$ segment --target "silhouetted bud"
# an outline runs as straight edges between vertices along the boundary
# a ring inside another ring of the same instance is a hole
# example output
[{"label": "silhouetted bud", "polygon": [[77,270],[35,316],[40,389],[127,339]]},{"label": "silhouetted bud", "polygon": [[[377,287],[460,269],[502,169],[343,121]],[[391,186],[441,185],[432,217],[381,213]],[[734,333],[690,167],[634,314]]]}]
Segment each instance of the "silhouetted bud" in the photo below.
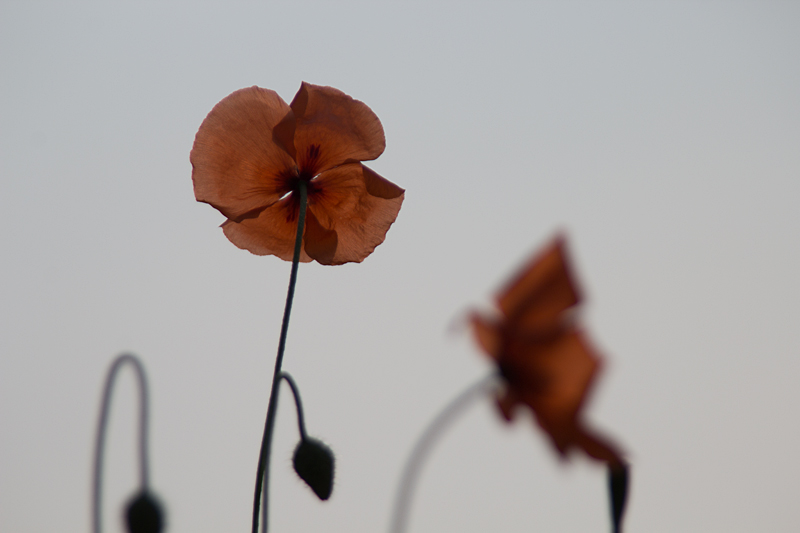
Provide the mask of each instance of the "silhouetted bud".
[{"label": "silhouetted bud", "polygon": [[129,533],[160,533],[164,525],[164,513],[161,504],[157,501],[153,495],[145,491],[138,494],[129,501],[126,512],[126,519]]},{"label": "silhouetted bud", "polygon": [[304,480],[321,500],[327,500],[330,496],[333,488],[334,466],[334,455],[330,448],[320,441],[312,438],[304,438],[295,449],[293,460],[294,468],[300,478]]}]

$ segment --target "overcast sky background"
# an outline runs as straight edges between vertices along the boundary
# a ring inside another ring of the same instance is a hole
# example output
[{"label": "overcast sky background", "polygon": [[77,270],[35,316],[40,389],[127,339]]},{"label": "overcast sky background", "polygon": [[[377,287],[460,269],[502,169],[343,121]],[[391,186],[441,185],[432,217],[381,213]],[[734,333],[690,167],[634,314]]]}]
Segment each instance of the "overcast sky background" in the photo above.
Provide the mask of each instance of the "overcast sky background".
[{"label": "overcast sky background", "polygon": [[[328,442],[338,454],[333,498],[322,505],[292,472],[289,460],[297,435],[289,391],[282,395],[273,459],[271,531],[386,531],[400,469],[421,429],[448,400],[491,369],[466,332],[454,326],[468,309],[488,305],[494,292],[525,258],[560,230],[566,232],[587,299],[584,321],[608,361],[585,416],[624,445],[634,466],[628,532],[793,532],[800,529],[800,335],[800,2],[224,2],[5,2],[0,3],[0,439],[0,532],[88,531],[93,439],[103,379],[114,356],[131,350],[145,361],[152,393],[151,458],[153,488],[167,504],[169,533],[248,531],[255,470],[290,265],[273,257],[256,257],[229,244],[218,227],[223,215],[193,199],[189,154],[197,128],[215,103],[236,89],[259,84],[290,101],[302,81],[336,87],[371,106],[386,128],[387,150],[371,167],[407,190],[405,203],[385,242],[364,263],[337,267],[301,264],[285,363],[303,391],[309,433]],[[531,419],[505,425],[488,398],[472,407],[436,447],[421,480],[410,522],[412,532],[608,531],[604,470],[580,457],[561,464]],[[134,380],[125,371],[115,392],[105,467],[105,532],[121,531],[120,507],[136,488]]]}]

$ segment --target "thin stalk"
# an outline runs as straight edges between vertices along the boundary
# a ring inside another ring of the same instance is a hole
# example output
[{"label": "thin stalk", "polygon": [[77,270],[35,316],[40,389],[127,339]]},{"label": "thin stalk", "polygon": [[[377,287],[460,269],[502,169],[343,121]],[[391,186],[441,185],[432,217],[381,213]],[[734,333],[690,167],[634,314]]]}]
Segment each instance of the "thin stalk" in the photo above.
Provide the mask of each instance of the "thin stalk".
[{"label": "thin stalk", "polygon": [[428,425],[416,443],[405,465],[401,479],[397,490],[390,528],[390,533],[403,533],[406,529],[412,495],[424,461],[436,440],[461,412],[468,406],[470,402],[495,385],[498,376],[492,374],[479,380],[461,393],[449,403],[443,409]]},{"label": "thin stalk", "polygon": [[100,533],[102,526],[101,513],[102,471],[105,437],[110,407],[111,396],[117,373],[125,363],[129,363],[135,368],[139,388],[139,470],[140,492],[144,492],[148,489],[149,479],[149,468],[147,442],[148,438],[148,389],[144,367],[138,358],[131,354],[122,354],[115,359],[108,372],[103,393],[95,443],[92,509],[92,532]]},{"label": "thin stalk", "polygon": [[301,440],[305,440],[307,436],[304,419],[304,414],[299,389],[290,374],[286,372],[281,372],[281,376],[287,383],[292,391],[295,402],[297,415],[298,428]]},{"label": "thin stalk", "polygon": [[252,522],[252,533],[258,533],[259,507],[263,488],[263,531],[267,532],[269,459],[271,452],[272,437],[277,409],[279,386],[281,378],[281,370],[297,276],[307,205],[307,183],[303,180],[299,180],[300,203],[297,232],[287,296],[281,329],[269,402],[257,469],[257,475],[254,498]]}]

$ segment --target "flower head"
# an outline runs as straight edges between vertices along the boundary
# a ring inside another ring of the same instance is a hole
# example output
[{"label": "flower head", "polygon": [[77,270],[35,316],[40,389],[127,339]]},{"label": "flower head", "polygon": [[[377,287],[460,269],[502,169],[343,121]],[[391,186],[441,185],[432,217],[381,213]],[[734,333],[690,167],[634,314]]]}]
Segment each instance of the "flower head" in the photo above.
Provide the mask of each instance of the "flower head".
[{"label": "flower head", "polygon": [[315,261],[328,265],[362,261],[383,241],[403,202],[405,191],[360,163],[377,158],[386,147],[383,129],[377,116],[363,103],[334,88],[303,83],[291,104],[287,105],[274,91],[253,86],[234,92],[215,106],[200,126],[190,156],[196,200],[211,204],[228,219],[222,226],[225,235],[237,246],[259,255],[275,255],[285,260],[292,260],[300,204],[298,188],[301,181],[307,184],[308,204],[300,261]]},{"label": "flower head", "polygon": [[576,323],[573,311],[581,299],[573,279],[566,256],[564,239],[559,237],[528,263],[496,297],[500,316],[490,317],[477,313],[471,314],[471,325],[477,342],[496,363],[506,386],[497,399],[498,407],[509,422],[519,404],[527,405],[562,456],[575,446],[589,455],[614,466],[623,464],[621,456],[611,443],[588,430],[580,418],[581,409],[601,364],[600,358]]}]

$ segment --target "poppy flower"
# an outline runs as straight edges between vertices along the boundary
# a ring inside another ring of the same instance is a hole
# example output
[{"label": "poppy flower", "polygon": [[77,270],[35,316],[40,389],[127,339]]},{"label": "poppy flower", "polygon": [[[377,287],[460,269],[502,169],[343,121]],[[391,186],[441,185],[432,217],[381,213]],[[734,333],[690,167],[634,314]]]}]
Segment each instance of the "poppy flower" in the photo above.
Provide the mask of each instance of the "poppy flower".
[{"label": "poppy flower", "polygon": [[232,243],[257,255],[274,255],[286,260],[292,260],[300,203],[299,182],[306,182],[308,202],[300,260],[304,262],[315,260],[322,264],[331,265],[362,261],[383,241],[403,202],[404,190],[360,163],[377,158],[385,149],[385,137],[380,121],[367,105],[333,88],[303,83],[291,104],[287,105],[274,91],[254,86],[236,91],[218,103],[200,125],[190,157],[196,200],[212,205],[228,219],[222,226],[224,233]]},{"label": "poppy flower", "polygon": [[606,462],[613,467],[625,465],[615,446],[586,427],[580,417],[582,408],[601,365],[601,360],[584,333],[576,324],[574,311],[580,300],[580,294],[573,280],[566,255],[564,239],[560,236],[526,265],[497,296],[498,316],[492,317],[473,312],[470,319],[474,335],[480,346],[496,362],[505,387],[497,396],[497,404],[506,420],[511,421],[517,406],[524,405],[532,410],[539,425],[547,433],[562,457],[572,448],[581,449],[593,458]]}]

